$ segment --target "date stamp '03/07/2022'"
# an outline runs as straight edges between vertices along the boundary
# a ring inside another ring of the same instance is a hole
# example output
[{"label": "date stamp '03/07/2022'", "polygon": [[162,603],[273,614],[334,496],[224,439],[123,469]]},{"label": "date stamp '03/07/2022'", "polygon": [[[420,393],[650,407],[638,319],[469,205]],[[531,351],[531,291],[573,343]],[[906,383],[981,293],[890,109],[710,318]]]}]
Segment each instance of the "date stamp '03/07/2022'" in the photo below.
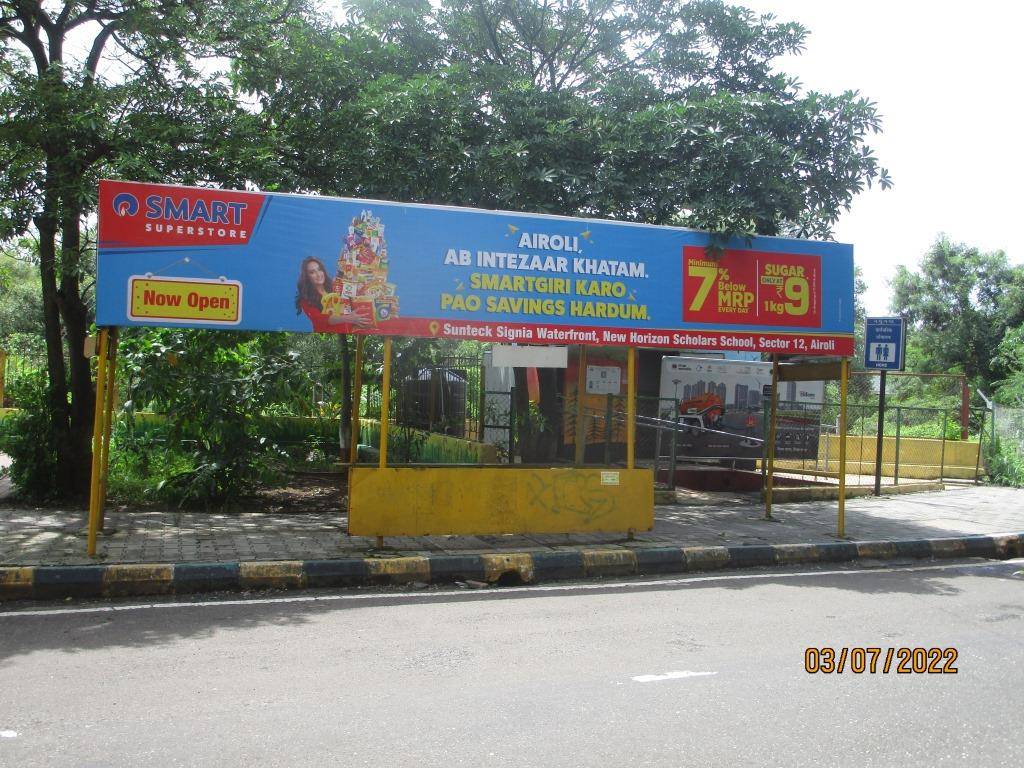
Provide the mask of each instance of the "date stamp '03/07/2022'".
[{"label": "date stamp '03/07/2022'", "polygon": [[805,650],[804,659],[805,671],[812,674],[819,673],[889,674],[958,674],[955,664],[958,657],[958,649],[951,647],[942,648],[934,647],[844,647],[840,648],[824,647],[809,647]]}]

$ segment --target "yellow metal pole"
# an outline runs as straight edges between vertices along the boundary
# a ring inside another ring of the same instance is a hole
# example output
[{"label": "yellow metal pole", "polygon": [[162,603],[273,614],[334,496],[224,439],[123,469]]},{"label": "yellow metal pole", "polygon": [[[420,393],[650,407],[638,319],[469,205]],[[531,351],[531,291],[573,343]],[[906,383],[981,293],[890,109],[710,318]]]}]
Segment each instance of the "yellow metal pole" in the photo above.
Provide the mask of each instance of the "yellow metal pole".
[{"label": "yellow metal pole", "polygon": [[109,460],[113,412],[116,396],[116,374],[118,339],[118,328],[113,328],[110,332],[108,343],[108,358],[106,380],[106,390],[104,404],[104,434],[101,446],[102,457],[99,498],[99,518],[98,531],[102,530],[104,523],[105,504],[107,496]]},{"label": "yellow metal pole", "polygon": [[387,464],[388,434],[389,424],[390,390],[391,363],[392,349],[392,341],[390,337],[384,340],[382,381],[381,394],[380,443],[379,468],[386,468]]},{"label": "yellow metal pole", "polygon": [[777,417],[779,365],[777,356],[772,355],[772,382],[771,386],[768,442],[765,453],[767,466],[766,471],[765,506],[765,519],[771,519],[772,513],[775,450],[777,427]]},{"label": "yellow metal pole", "polygon": [[358,447],[361,423],[360,412],[362,381],[362,371],[364,344],[364,336],[357,336],[356,341],[354,367],[352,407],[350,426],[349,453],[349,464],[347,475],[348,512],[351,517],[352,483],[353,466],[358,462]]},{"label": "yellow metal pole", "polygon": [[626,417],[627,461],[627,469],[633,469],[635,461],[635,436],[636,402],[635,372],[636,366],[636,348],[630,347],[627,353],[627,412]]},{"label": "yellow metal pole", "polygon": [[96,553],[96,540],[99,524],[99,510],[98,506],[100,473],[102,464],[101,445],[103,423],[104,403],[106,392],[106,371],[108,336],[108,330],[104,328],[99,330],[99,351],[97,359],[96,382],[96,391],[92,448],[92,466],[90,488],[90,499],[87,540],[87,554],[93,557]]},{"label": "yellow metal pole", "polygon": [[586,384],[587,351],[584,345],[579,346],[576,395],[575,448],[574,463],[578,468],[584,464],[585,450],[585,430],[584,399]]},{"label": "yellow metal pole", "polygon": [[[391,367],[392,347],[392,341],[389,337],[384,339],[381,398],[380,441],[379,468],[387,468],[387,456],[389,424]],[[384,535],[377,535],[377,549],[384,549]]]},{"label": "yellow metal pole", "polygon": [[353,387],[353,405],[351,419],[351,433],[349,451],[349,464],[355,464],[358,460],[358,444],[361,424],[360,415],[361,390],[362,386],[362,362],[365,338],[357,335],[355,351]]},{"label": "yellow metal pole", "polygon": [[845,506],[846,472],[847,417],[847,402],[849,371],[849,359],[843,359],[841,363],[840,393],[839,458],[839,487],[837,536],[841,538],[845,537]]}]

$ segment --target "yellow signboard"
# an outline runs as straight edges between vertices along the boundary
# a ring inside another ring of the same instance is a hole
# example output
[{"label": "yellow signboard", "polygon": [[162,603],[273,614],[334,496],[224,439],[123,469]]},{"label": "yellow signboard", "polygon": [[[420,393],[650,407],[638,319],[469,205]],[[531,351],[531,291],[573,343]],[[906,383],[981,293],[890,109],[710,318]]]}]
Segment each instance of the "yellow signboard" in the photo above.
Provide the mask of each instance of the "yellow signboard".
[{"label": "yellow signboard", "polygon": [[198,322],[227,325],[237,325],[241,318],[242,284],[237,281],[222,279],[213,280],[189,278],[156,277],[149,275],[136,275],[128,280],[128,317],[133,320],[159,320],[167,322]]}]

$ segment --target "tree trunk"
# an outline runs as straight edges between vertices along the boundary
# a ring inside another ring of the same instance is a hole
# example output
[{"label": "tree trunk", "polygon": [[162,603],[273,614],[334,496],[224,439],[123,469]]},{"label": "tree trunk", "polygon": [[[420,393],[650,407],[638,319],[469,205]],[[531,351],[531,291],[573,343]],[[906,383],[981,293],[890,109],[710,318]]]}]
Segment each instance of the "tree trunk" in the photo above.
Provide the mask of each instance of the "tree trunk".
[{"label": "tree trunk", "polygon": [[543,421],[541,434],[538,441],[538,460],[551,464],[557,457],[562,440],[562,429],[564,422],[563,405],[559,398],[559,378],[564,375],[564,369],[543,368],[538,370],[539,394],[539,411]]},{"label": "tree trunk", "polygon": [[559,379],[565,372],[561,369],[537,369],[540,398],[536,410],[531,411],[528,388],[526,368],[515,368],[515,404],[516,422],[513,426],[516,431],[521,458],[524,463],[553,463],[558,456],[562,440],[562,432],[564,420],[562,403],[559,397]]},{"label": "tree trunk", "polygon": [[[81,239],[80,227],[81,209],[73,191],[69,191],[63,199],[61,231],[62,238],[61,251],[60,306],[68,345],[71,395],[69,444],[72,467],[69,489],[74,496],[80,498],[86,497],[90,484],[91,462],[91,440],[95,403],[95,398],[89,360],[84,354],[84,344],[90,324],[90,311],[82,298],[80,290],[82,270]],[[72,190],[79,188],[77,183],[68,187]]]},{"label": "tree trunk", "polygon": [[353,411],[353,392],[351,350],[350,340],[348,334],[338,334],[337,338],[340,351],[341,365],[341,414],[339,424],[339,444],[342,461],[348,461],[351,449],[351,443],[353,439],[358,440],[358,436],[353,437],[351,428]]},{"label": "tree trunk", "polygon": [[532,419],[530,417],[530,406],[526,368],[517,367],[513,369],[515,382],[514,393],[514,403],[515,423],[510,426],[516,430],[516,443],[518,447],[520,457],[523,463],[532,463],[535,456]]},{"label": "tree trunk", "polygon": [[56,454],[56,474],[54,484],[58,495],[65,498],[73,491],[75,468],[70,432],[70,410],[68,402],[67,373],[65,365],[56,272],[56,242],[58,215],[58,196],[52,163],[47,163],[42,211],[35,219],[39,237],[40,268],[44,334],[46,344],[48,384],[47,399],[49,405],[53,443]]}]

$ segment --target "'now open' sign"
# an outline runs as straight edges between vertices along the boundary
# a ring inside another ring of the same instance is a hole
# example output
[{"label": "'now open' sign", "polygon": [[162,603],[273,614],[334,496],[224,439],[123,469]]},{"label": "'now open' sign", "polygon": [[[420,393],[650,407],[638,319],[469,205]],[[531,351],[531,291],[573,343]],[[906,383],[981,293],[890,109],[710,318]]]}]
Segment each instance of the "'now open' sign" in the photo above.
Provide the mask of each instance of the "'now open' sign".
[{"label": "'now open' sign", "polygon": [[222,279],[167,278],[142,275],[130,277],[128,296],[129,317],[133,320],[152,320],[157,319],[171,323],[179,322],[184,323],[200,322],[228,325],[237,325],[241,317],[242,284],[237,281]]}]

